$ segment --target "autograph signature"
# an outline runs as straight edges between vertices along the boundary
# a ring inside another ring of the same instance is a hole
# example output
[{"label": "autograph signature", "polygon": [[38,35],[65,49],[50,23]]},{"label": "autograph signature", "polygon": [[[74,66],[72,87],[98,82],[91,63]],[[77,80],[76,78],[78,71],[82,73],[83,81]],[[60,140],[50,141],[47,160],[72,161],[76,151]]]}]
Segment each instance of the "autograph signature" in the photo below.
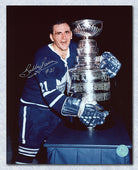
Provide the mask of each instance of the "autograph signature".
[{"label": "autograph signature", "polygon": [[45,63],[46,62],[42,62],[42,64],[40,66],[38,65],[37,64],[32,66],[31,64],[28,64],[25,70],[25,71],[18,75],[20,76],[18,77],[27,78],[25,77],[30,78],[36,75],[37,74],[39,74],[42,70],[46,70],[46,72],[47,74],[50,70],[52,73],[52,68],[50,67],[58,63],[57,61],[52,61]]}]

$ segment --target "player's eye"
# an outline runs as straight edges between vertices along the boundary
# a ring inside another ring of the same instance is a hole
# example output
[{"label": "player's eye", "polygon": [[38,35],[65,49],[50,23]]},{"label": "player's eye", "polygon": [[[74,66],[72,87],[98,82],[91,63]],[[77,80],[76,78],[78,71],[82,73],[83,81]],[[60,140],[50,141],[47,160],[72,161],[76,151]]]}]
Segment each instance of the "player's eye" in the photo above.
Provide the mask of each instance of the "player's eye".
[{"label": "player's eye", "polygon": [[61,33],[62,32],[57,32],[56,35],[60,35]]}]

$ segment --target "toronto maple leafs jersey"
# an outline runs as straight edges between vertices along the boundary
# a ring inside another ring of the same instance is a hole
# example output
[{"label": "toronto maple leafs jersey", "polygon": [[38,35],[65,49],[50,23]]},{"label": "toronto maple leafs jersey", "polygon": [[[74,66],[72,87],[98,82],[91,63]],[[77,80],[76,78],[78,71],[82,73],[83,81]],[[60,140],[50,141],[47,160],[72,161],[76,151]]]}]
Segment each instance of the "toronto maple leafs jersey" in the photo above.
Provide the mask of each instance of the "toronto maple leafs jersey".
[{"label": "toronto maple leafs jersey", "polygon": [[61,112],[61,109],[64,102],[67,97],[64,93],[65,91],[67,80],[68,73],[67,70],[75,66],[76,64],[77,48],[77,44],[73,42],[70,43],[68,54],[68,57],[64,60],[54,51],[50,45],[47,45],[38,50],[35,56],[33,66],[29,72],[29,74],[26,81],[21,100],[22,103],[36,105],[44,107],[49,107],[59,113]]}]

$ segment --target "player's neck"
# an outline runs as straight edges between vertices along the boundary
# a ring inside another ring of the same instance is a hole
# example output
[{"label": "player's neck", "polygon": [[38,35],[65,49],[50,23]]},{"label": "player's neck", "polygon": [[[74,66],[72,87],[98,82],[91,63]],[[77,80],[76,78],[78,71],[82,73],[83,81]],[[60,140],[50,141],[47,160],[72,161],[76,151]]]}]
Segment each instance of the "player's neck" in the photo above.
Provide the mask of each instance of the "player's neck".
[{"label": "player's neck", "polygon": [[62,59],[66,59],[67,55],[67,50],[66,52],[64,51],[62,52],[61,52],[60,56]]}]

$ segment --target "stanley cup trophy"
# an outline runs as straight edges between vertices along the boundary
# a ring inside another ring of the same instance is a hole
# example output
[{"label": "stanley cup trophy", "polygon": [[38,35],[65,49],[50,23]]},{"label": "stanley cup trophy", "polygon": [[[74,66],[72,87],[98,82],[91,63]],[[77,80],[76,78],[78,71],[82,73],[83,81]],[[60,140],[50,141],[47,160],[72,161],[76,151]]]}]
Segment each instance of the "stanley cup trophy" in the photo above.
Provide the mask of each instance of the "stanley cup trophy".
[{"label": "stanley cup trophy", "polygon": [[74,21],[73,25],[74,27],[73,31],[75,35],[82,38],[79,42],[77,50],[78,54],[77,59],[77,65],[73,68],[69,70],[69,81],[68,85],[67,92],[69,96],[76,97],[85,100],[86,103],[95,105],[99,102],[105,102],[109,100],[110,98],[110,79],[105,69],[100,69],[99,62],[100,64],[100,57],[98,57],[98,52],[97,43],[93,38],[93,37],[98,36],[101,32],[103,28],[103,22],[98,20],[95,20],[86,19],[82,20]]}]

